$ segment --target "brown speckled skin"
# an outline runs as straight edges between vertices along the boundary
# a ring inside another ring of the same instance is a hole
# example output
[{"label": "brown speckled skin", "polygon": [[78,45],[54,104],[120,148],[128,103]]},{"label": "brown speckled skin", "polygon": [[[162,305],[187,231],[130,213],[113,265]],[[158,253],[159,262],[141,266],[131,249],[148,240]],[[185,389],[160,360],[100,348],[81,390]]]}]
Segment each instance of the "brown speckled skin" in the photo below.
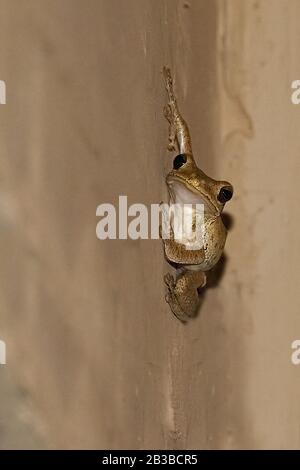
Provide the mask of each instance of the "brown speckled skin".
[{"label": "brown speckled skin", "polygon": [[[191,192],[191,197],[199,196],[205,205],[204,226],[204,246],[199,250],[188,250],[184,244],[179,243],[172,238],[168,239],[163,239],[165,256],[168,262],[179,266],[175,280],[171,274],[167,274],[164,279],[168,289],[166,300],[175,316],[183,322],[196,315],[199,301],[198,289],[204,287],[206,282],[205,271],[209,270],[217,263],[221,256],[224,248],[227,232],[220,216],[224,206],[217,197],[221,188],[226,187],[233,191],[231,184],[225,181],[217,181],[209,177],[197,167],[193,155],[191,141],[187,124],[182,117],[179,111],[173,89],[173,83],[169,68],[164,68],[164,76],[169,100],[164,113],[169,122],[169,143],[168,147],[169,151],[178,150],[180,154],[185,154],[187,160],[180,168],[171,170],[165,179],[169,189],[175,182],[180,183]],[[170,191],[170,202],[173,202],[174,194]]]}]

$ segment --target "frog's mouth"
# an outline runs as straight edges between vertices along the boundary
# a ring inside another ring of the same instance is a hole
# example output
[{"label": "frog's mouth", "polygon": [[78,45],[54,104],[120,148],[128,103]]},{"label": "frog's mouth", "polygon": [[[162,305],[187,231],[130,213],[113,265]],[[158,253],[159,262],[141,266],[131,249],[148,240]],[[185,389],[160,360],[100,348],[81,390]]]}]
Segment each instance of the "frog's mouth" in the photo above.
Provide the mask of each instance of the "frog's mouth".
[{"label": "frog's mouth", "polygon": [[219,215],[220,212],[218,207],[205,195],[190,185],[188,183],[186,180],[182,180],[179,178],[167,178],[167,182],[170,199],[171,204],[181,204],[179,205],[188,204],[203,204],[205,213],[212,215]]}]

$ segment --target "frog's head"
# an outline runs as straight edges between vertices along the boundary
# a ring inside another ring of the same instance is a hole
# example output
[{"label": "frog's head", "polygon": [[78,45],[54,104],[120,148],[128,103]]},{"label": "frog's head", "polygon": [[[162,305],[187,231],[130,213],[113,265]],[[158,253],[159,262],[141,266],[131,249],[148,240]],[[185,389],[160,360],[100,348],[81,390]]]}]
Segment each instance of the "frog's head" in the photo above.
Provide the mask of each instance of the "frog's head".
[{"label": "frog's head", "polygon": [[217,181],[209,177],[198,168],[191,154],[179,154],[174,159],[173,164],[173,168],[167,176],[166,180],[169,190],[171,202],[181,204],[204,204],[204,209],[206,213],[215,216],[220,215],[224,207],[225,203],[231,199],[233,194],[233,188],[231,184],[225,181]]}]

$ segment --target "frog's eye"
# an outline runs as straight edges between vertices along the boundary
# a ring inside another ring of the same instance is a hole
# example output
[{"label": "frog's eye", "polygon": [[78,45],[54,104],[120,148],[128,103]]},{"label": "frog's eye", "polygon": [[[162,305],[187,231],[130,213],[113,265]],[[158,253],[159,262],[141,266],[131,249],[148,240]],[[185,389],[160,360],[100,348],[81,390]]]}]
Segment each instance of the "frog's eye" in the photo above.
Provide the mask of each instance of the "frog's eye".
[{"label": "frog's eye", "polygon": [[178,154],[174,159],[173,163],[173,167],[176,171],[178,169],[186,163],[187,159],[187,158],[185,154]]},{"label": "frog's eye", "polygon": [[231,199],[233,194],[233,190],[232,187],[228,186],[225,186],[221,188],[218,195],[218,199],[221,203],[225,203]]}]

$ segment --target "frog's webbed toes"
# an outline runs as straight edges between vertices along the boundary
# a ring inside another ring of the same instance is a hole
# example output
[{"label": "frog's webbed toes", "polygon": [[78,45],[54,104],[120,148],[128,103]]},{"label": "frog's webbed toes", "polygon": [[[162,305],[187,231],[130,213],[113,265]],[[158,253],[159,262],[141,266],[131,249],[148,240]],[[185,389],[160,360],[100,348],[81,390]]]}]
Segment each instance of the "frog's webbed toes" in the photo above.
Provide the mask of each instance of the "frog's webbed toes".
[{"label": "frog's webbed toes", "polygon": [[168,290],[165,296],[165,299],[174,315],[182,322],[185,323],[187,322],[189,318],[186,314],[181,307],[177,297],[176,291],[176,282],[172,275],[168,272],[164,277],[164,281],[167,286]]},{"label": "frog's webbed toes", "polygon": [[167,286],[167,293],[165,298],[170,307],[171,310],[176,317],[181,321],[186,322],[197,315],[198,308],[200,304],[199,299],[199,290],[204,287],[206,278],[205,273],[198,271],[177,270],[176,280],[169,272],[164,277],[164,281]]},{"label": "frog's webbed toes", "polygon": [[178,301],[176,294],[175,294],[173,288],[171,291],[171,288],[165,296],[165,299],[169,306],[172,312],[176,317],[178,319],[183,323],[185,323],[190,319],[182,309]]}]

